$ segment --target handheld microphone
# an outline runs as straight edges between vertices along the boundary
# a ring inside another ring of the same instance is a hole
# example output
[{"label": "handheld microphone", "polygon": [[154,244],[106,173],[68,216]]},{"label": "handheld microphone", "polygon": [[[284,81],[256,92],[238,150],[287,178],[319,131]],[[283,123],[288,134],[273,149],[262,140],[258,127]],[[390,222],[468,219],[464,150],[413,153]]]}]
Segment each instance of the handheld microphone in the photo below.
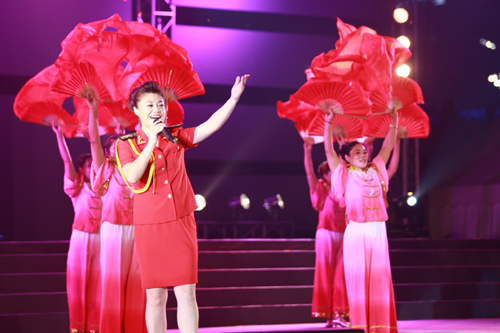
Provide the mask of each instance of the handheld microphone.
[{"label": "handheld microphone", "polygon": [[[176,137],[173,137],[169,130],[167,129],[171,128],[180,126],[181,125],[177,125],[169,127],[164,127],[161,132],[169,141],[176,144],[180,140]],[[156,123],[161,121],[158,117],[157,119],[153,121]]]},{"label": "handheld microphone", "polygon": [[167,127],[166,127],[162,129],[162,134],[171,142],[177,144],[179,140],[178,137],[173,137],[171,133],[170,132]]}]

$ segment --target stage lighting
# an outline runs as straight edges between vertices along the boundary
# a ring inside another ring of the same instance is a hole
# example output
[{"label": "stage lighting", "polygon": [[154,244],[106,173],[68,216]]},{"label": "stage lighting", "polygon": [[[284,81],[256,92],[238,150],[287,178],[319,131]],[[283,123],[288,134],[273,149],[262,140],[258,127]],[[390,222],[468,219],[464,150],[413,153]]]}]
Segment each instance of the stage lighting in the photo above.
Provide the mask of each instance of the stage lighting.
[{"label": "stage lighting", "polygon": [[417,197],[411,192],[408,192],[408,196],[406,201],[408,205],[408,206],[412,207],[416,205],[418,201]]},{"label": "stage lighting", "polygon": [[246,194],[242,193],[240,196],[236,196],[231,198],[229,201],[228,206],[233,209],[240,208],[247,210],[250,208],[250,200]]},{"label": "stage lighting", "polygon": [[499,78],[497,74],[493,74],[488,76],[488,81],[492,83],[498,80]]},{"label": "stage lighting", "polygon": [[277,219],[278,211],[284,209],[284,202],[280,194],[265,199],[263,203],[263,206],[266,210],[271,218],[276,219]]},{"label": "stage lighting", "polygon": [[498,79],[493,82],[493,83],[495,87],[500,87],[500,80]]},{"label": "stage lighting", "polygon": [[228,204],[229,207],[232,212],[232,218],[235,219],[242,218],[244,214],[243,213],[244,211],[249,209],[250,207],[250,200],[246,194],[242,193],[241,195],[232,197],[229,201]]},{"label": "stage lighting", "polygon": [[401,23],[401,24],[406,22],[407,21],[409,16],[407,10],[403,8],[396,8],[393,13],[393,16],[396,22]]},{"label": "stage lighting", "polygon": [[197,194],[196,193],[195,198],[197,205],[196,211],[200,211],[204,209],[206,206],[206,200],[203,195]]},{"label": "stage lighting", "polygon": [[480,39],[480,44],[481,44],[486,47],[490,49],[495,50],[496,48],[496,47],[495,43],[492,42],[483,38]]},{"label": "stage lighting", "polygon": [[407,48],[409,48],[411,44],[409,38],[407,38],[407,37],[403,35],[397,38],[397,40]]},{"label": "stage lighting", "polygon": [[408,65],[404,64],[397,68],[396,69],[396,73],[398,76],[407,77],[409,76],[410,71],[410,67]]}]

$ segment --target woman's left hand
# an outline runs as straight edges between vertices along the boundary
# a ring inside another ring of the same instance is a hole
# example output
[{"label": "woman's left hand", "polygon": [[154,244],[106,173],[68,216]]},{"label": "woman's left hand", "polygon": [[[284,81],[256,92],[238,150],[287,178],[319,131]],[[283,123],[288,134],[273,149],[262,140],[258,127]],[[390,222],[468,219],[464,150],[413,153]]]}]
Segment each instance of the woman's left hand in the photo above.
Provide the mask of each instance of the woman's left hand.
[{"label": "woman's left hand", "polygon": [[398,113],[396,108],[393,108],[389,114],[391,118],[392,119],[394,124],[397,124],[398,117]]},{"label": "woman's left hand", "polygon": [[240,100],[239,99],[245,88],[246,82],[248,78],[251,75],[247,74],[242,76],[237,76],[234,84],[231,91],[231,98],[236,100]]}]

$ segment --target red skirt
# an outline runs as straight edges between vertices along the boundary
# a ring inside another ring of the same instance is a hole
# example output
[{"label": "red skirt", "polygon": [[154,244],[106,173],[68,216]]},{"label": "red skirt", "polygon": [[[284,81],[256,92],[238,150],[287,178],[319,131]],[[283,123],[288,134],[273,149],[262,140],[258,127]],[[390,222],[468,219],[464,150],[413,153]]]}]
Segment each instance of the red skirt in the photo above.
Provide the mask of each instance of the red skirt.
[{"label": "red skirt", "polygon": [[178,220],[161,224],[135,225],[135,240],[137,253],[141,274],[142,287],[146,289],[155,288],[162,288],[197,283],[198,263],[198,248],[196,224],[193,213],[192,213]]}]

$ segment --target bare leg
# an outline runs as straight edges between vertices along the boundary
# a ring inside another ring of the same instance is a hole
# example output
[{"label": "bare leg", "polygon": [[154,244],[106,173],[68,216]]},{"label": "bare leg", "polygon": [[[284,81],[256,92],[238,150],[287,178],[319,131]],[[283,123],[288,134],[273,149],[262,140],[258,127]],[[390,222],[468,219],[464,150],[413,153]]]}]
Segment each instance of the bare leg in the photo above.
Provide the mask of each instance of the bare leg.
[{"label": "bare leg", "polygon": [[178,327],[182,333],[198,333],[198,325],[199,319],[198,308],[196,300],[195,289],[195,284],[188,284],[174,287],[174,290],[178,305],[177,314]]},{"label": "bare leg", "polygon": [[168,292],[167,288],[153,288],[149,289],[146,289],[147,302],[146,309],[146,325],[149,333],[165,333],[167,328],[166,311],[166,307]]}]

